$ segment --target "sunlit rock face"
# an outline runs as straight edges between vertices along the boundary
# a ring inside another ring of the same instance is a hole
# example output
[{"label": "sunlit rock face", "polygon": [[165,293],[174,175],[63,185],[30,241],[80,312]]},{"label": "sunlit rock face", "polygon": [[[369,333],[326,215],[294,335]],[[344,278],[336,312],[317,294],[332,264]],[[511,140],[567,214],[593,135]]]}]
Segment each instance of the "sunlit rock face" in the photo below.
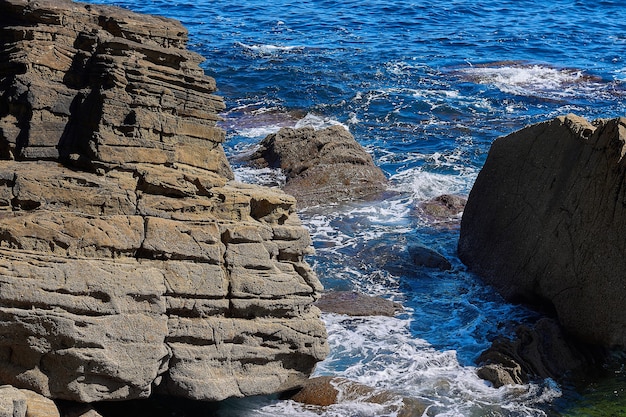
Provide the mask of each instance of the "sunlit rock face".
[{"label": "sunlit rock face", "polygon": [[327,352],[326,333],[314,303],[322,286],[303,257],[312,251],[310,237],[295,213],[295,199],[281,191],[234,182],[221,145],[225,132],[215,125],[225,104],[215,93],[215,82],[199,67],[202,57],[186,49],[187,31],[177,21],[132,13],[118,8],[80,4],[62,0],[6,0],[0,2],[0,159],[0,383],[30,389],[49,397],[86,402],[144,398],[155,392],[202,400],[273,393],[299,387]]}]

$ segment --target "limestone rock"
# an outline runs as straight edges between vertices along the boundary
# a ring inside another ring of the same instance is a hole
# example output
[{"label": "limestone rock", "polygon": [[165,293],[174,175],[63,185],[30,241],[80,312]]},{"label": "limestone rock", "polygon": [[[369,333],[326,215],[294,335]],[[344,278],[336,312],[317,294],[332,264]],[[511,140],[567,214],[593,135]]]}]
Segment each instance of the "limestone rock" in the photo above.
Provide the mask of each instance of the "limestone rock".
[{"label": "limestone rock", "polygon": [[626,158],[626,119],[598,120],[591,123],[573,114],[530,126],[495,141],[472,190],[463,214],[458,251],[461,260],[509,299],[547,305],[553,308],[566,331],[589,343],[597,343],[606,346],[626,346],[626,256]]},{"label": "limestone rock", "polygon": [[433,224],[439,226],[453,226],[459,224],[466,202],[466,198],[458,195],[450,194],[445,194],[421,203],[418,207],[420,214],[423,216]]},{"label": "limestone rock", "polygon": [[371,157],[358,143],[350,133],[341,126],[332,126],[321,130],[316,130],[311,127],[294,128],[282,128],[279,132],[269,135],[260,143],[260,147],[250,158],[257,164],[282,169],[286,176],[285,191],[295,196],[301,207],[330,203],[363,197],[382,192],[386,187],[386,178],[383,172],[375,166]]},{"label": "limestone rock", "polygon": [[60,417],[60,413],[59,410],[54,402],[48,398],[29,390],[19,390],[25,395],[27,404],[26,417]]},{"label": "limestone rock", "polygon": [[211,170],[232,179],[232,174],[220,145],[225,133],[215,125],[219,111],[224,109],[223,99],[213,94],[216,89],[214,80],[205,76],[199,64],[204,58],[185,49],[188,31],[178,22],[159,17],[134,14],[123,9],[53,0],[43,0],[35,3],[25,0],[4,0],[0,5],[0,40],[3,46],[0,55],[7,64],[0,69],[2,100],[0,107],[0,157],[6,159],[65,159],[78,164],[179,163]]},{"label": "limestone rock", "polygon": [[23,392],[9,385],[0,386],[0,417],[25,417],[27,409],[27,399]]},{"label": "limestone rock", "polygon": [[235,183],[221,146],[225,133],[215,125],[224,106],[222,98],[215,96],[215,82],[198,66],[203,58],[185,49],[187,32],[177,21],[141,15],[117,8],[76,3],[64,0],[2,0],[0,8],[0,158],[0,383],[31,390],[54,399],[88,402],[145,398],[154,393],[211,401],[232,397],[274,393],[299,387],[328,351],[325,329],[314,303],[323,287],[303,257],[312,252],[310,237],[295,213],[295,199],[281,191]]},{"label": "limestone rock", "polygon": [[352,316],[368,316],[379,315],[392,317],[398,312],[402,311],[401,304],[380,297],[370,296],[351,291],[333,291],[324,293],[321,297],[315,304],[321,311]]}]

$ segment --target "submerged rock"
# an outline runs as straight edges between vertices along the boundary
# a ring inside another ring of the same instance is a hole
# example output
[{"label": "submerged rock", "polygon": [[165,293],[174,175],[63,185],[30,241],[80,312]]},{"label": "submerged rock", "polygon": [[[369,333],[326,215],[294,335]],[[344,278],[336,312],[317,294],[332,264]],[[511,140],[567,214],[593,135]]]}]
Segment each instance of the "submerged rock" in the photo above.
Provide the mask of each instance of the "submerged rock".
[{"label": "submerged rock", "polygon": [[385,413],[391,413],[399,417],[422,416],[427,407],[417,399],[400,395],[391,391],[380,390],[343,378],[327,376],[323,376],[310,379],[301,390],[292,397],[293,401],[315,406],[325,407],[344,402],[362,402],[382,405]]},{"label": "submerged rock", "polygon": [[441,271],[446,271],[452,269],[450,261],[443,255],[434,249],[419,243],[411,244],[407,243],[405,238],[394,236],[371,241],[359,251],[358,257],[368,263],[375,264],[381,269],[388,271],[394,275],[405,276],[413,276],[424,268],[437,269]]},{"label": "submerged rock", "polygon": [[392,317],[403,309],[401,304],[380,297],[364,295],[353,291],[332,291],[323,293],[321,297],[315,304],[321,311],[331,313],[342,314],[350,316],[372,316],[379,315]]},{"label": "submerged rock", "polygon": [[438,252],[425,246],[417,245],[410,245],[408,248],[408,254],[410,257],[411,263],[416,266],[437,269],[444,271],[451,270],[453,265],[442,255]]},{"label": "submerged rock", "polygon": [[332,126],[318,131],[310,127],[297,128],[283,128],[279,131],[266,137],[260,144],[260,148],[252,155],[251,160],[258,165],[281,168],[286,177],[285,191],[295,196],[300,207],[332,203],[365,197],[385,191],[387,180],[381,169],[375,166],[371,157],[343,126]]},{"label": "submerged rock", "polygon": [[51,398],[88,402],[144,398],[155,392],[205,401],[278,392],[300,386],[328,351],[325,329],[313,304],[323,287],[303,257],[312,251],[310,237],[295,213],[295,199],[281,191],[235,183],[221,146],[225,133],[215,125],[224,100],[214,95],[216,82],[199,67],[202,57],[185,49],[188,34],[180,23],[167,19],[135,14],[120,8],[81,4],[63,0],[7,0],[0,2],[0,53],[3,58],[0,86],[0,300],[0,382],[32,390]]},{"label": "submerged rock", "polygon": [[598,120],[591,123],[573,114],[530,126],[495,141],[472,190],[463,214],[458,250],[461,260],[509,299],[547,305],[556,312],[559,321],[567,331],[588,343],[626,347],[626,255],[626,157],[626,119]]},{"label": "submerged rock", "polygon": [[467,199],[464,197],[452,194],[445,194],[418,204],[418,208],[420,213],[428,219],[433,224],[438,226],[457,225],[460,221]]}]

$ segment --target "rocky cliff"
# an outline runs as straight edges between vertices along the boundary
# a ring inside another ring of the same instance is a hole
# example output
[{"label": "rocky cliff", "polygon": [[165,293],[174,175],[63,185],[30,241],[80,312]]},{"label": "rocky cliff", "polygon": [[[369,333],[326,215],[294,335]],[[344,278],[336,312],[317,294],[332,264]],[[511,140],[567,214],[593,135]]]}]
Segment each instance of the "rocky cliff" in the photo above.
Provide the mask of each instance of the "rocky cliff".
[{"label": "rocky cliff", "polygon": [[554,310],[560,322],[568,332],[589,343],[626,347],[626,187],[626,119],[598,120],[591,123],[573,114],[530,126],[496,140],[470,194],[462,219],[458,251],[462,261],[509,298],[547,306]]},{"label": "rocky cliff", "polygon": [[0,5],[0,351],[0,383],[36,391],[48,397],[86,402],[142,398],[154,392],[203,400],[271,393],[298,387],[327,352],[325,329],[313,304],[322,286],[303,257],[311,251],[310,239],[295,213],[295,199],[281,191],[235,183],[221,146],[225,133],[215,125],[224,100],[215,95],[215,82],[200,69],[201,56],[186,50],[187,32],[178,21],[139,15],[117,8],[87,5],[63,0],[1,0]]}]

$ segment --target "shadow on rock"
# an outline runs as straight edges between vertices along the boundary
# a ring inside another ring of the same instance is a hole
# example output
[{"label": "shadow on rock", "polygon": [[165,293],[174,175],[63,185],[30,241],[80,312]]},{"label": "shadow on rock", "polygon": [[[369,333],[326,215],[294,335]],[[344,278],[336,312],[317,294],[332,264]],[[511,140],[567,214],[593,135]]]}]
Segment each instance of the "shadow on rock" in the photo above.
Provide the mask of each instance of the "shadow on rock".
[{"label": "shadow on rock", "polygon": [[548,318],[542,318],[533,326],[521,325],[516,328],[516,336],[512,339],[502,337],[495,340],[490,348],[481,354],[476,363],[484,365],[477,370],[478,376],[490,382],[496,387],[512,384],[524,384],[535,379],[551,378],[558,381],[562,381],[579,376],[592,376],[599,373],[608,353],[605,349],[580,343],[563,332],[556,320]]}]

